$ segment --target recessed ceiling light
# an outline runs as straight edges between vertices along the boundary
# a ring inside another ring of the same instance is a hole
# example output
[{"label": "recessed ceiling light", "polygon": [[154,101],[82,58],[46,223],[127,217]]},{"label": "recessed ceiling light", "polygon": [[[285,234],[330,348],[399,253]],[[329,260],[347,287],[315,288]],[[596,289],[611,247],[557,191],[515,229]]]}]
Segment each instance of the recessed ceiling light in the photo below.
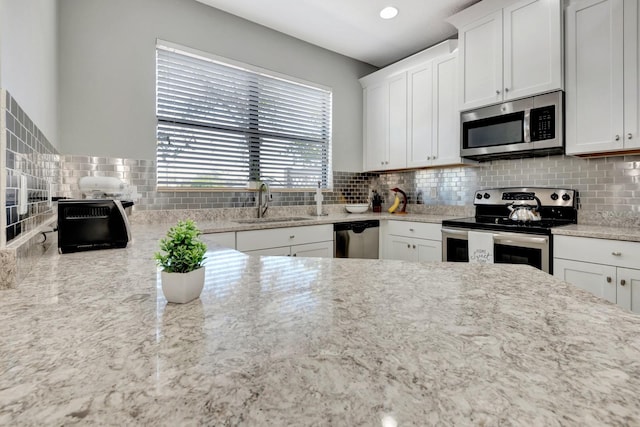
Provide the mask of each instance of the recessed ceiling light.
[{"label": "recessed ceiling light", "polygon": [[389,6],[382,9],[379,14],[382,19],[391,19],[397,16],[398,12],[398,9],[392,6]]}]

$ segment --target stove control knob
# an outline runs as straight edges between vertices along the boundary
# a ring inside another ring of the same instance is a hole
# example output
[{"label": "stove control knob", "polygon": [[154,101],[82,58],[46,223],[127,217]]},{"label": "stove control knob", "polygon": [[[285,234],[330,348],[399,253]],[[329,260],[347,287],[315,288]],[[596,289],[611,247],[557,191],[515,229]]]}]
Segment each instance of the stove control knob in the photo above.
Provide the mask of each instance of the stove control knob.
[{"label": "stove control knob", "polygon": [[476,199],[482,199],[482,195],[481,193],[477,193],[476,195]]},{"label": "stove control knob", "polygon": [[554,201],[558,200],[559,199],[559,195],[556,193],[552,193],[554,194],[551,194],[550,198]]},{"label": "stove control knob", "polygon": [[484,193],[483,197],[485,198],[483,199],[488,199],[490,198],[490,194],[488,193]]},{"label": "stove control knob", "polygon": [[569,201],[571,199],[570,195],[565,193],[565,194],[562,195],[562,200],[565,201]]}]

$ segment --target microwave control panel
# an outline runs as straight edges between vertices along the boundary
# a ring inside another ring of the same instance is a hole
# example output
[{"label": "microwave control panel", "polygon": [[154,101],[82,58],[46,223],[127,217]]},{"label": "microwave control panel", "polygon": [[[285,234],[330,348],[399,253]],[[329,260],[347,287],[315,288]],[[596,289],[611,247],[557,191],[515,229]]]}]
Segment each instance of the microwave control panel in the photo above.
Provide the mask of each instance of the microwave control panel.
[{"label": "microwave control panel", "polygon": [[543,107],[532,109],[530,113],[531,139],[533,141],[541,141],[555,138],[555,106],[546,106],[548,107]]}]

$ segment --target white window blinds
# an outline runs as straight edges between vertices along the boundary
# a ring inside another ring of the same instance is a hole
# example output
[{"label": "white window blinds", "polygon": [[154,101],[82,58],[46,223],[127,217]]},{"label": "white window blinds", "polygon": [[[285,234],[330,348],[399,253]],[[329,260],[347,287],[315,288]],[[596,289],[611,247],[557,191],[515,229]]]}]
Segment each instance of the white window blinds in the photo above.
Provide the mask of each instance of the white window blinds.
[{"label": "white window blinds", "polygon": [[319,180],[323,188],[331,188],[331,109],[332,95],[329,90],[288,80],[244,67],[227,64],[194,53],[157,45],[157,184],[159,189],[246,188],[248,180],[267,180],[273,188],[316,188]]}]

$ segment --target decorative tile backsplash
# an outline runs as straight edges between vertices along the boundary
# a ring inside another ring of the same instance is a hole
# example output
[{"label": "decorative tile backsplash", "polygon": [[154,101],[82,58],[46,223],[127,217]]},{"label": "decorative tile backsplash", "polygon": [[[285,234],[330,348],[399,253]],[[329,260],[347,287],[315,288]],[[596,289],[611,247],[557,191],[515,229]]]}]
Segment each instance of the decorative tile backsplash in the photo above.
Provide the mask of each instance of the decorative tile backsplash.
[{"label": "decorative tile backsplash", "polygon": [[[3,170],[5,177],[4,195],[5,209],[5,235],[7,244],[23,233],[34,230],[53,215],[53,208],[49,205],[48,200],[51,184],[58,182],[59,166],[59,157],[56,150],[10,94],[6,91],[2,91],[2,104],[0,113],[4,116],[4,128],[3,149],[5,164]],[[21,195],[20,188],[24,184],[27,202],[25,212],[20,212],[19,201]]]},{"label": "decorative tile backsplash", "polygon": [[[139,198],[136,202],[134,210],[158,210],[254,207],[256,203],[254,192],[241,191],[215,192],[184,191],[176,192],[156,192],[155,161],[68,155],[61,156],[62,182],[59,188],[62,196],[80,198],[81,196],[78,186],[79,178],[85,176],[106,176],[119,178],[136,188]],[[333,172],[333,191],[323,193],[325,204],[352,203],[360,203],[367,200],[370,180],[377,175],[364,173]],[[315,204],[314,192],[273,190],[270,206],[294,206]]]},{"label": "decorative tile backsplash", "polygon": [[[560,155],[544,157],[486,162],[472,167],[460,167],[381,173],[365,173],[333,172],[334,191],[324,193],[324,204],[358,203],[367,202],[372,190],[378,191],[389,205],[392,200],[391,188],[398,187],[404,190],[412,204],[455,206],[471,205],[474,192],[479,189],[508,186],[531,186],[571,188],[579,191],[582,212],[614,212],[640,216],[640,155],[633,155],[603,158],[578,158]],[[82,176],[115,176],[137,187],[140,198],[136,203],[135,210],[151,210],[235,208],[256,206],[253,192],[155,192],[155,162],[150,160],[137,160],[82,156],[61,156],[62,182],[60,189],[64,196],[80,197],[76,181]],[[288,206],[311,205],[315,204],[313,192],[287,192],[273,192],[272,206]]]},{"label": "decorative tile backsplash", "polygon": [[587,212],[610,212],[640,215],[640,155],[634,155],[600,158],[579,158],[560,155],[543,157],[511,160],[503,160],[481,163],[474,167],[464,167],[440,169],[431,169],[381,174],[371,185],[383,194],[388,192],[390,188],[399,187],[406,192],[411,203],[419,203],[438,205],[463,205],[472,203],[474,192],[479,189],[499,187],[514,187],[529,186],[567,188],[578,190],[580,195],[580,210]]}]

